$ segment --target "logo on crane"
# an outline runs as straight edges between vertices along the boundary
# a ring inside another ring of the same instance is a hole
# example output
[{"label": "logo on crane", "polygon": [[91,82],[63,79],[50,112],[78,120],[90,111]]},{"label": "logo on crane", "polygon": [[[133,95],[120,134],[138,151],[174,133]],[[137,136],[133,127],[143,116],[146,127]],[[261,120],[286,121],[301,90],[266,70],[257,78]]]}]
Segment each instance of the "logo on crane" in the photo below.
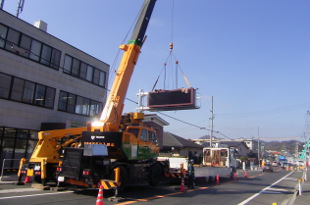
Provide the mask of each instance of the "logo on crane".
[{"label": "logo on crane", "polygon": [[91,140],[100,139],[105,139],[105,136],[91,136]]}]

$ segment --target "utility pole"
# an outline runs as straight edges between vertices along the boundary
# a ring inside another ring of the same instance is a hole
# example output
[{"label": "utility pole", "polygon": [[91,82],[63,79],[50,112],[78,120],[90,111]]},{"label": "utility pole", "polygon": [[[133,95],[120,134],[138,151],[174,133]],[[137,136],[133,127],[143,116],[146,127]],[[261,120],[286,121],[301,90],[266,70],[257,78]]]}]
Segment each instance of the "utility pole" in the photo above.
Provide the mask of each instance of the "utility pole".
[{"label": "utility pole", "polygon": [[258,164],[260,168],[260,146],[259,133],[259,125],[258,128]]},{"label": "utility pole", "polygon": [[296,161],[300,160],[297,158],[299,158],[298,149],[298,142],[296,142],[296,155],[295,153],[296,157],[294,157],[298,160]]},{"label": "utility pole", "polygon": [[213,97],[212,95],[211,102],[211,108],[210,113],[211,111],[211,117],[210,118],[211,122],[210,137],[210,147],[212,147],[212,143],[213,133],[213,122],[214,118],[213,109]]}]

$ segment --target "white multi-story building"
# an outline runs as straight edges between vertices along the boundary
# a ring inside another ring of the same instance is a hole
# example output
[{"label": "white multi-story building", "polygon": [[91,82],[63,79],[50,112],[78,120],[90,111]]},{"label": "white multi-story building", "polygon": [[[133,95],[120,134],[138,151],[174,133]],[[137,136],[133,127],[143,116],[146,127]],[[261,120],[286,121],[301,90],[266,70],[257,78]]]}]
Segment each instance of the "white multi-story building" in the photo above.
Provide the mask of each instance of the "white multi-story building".
[{"label": "white multi-story building", "polygon": [[0,153],[1,165],[3,159],[12,160],[9,166],[16,167],[17,160],[13,164],[13,159],[20,159],[22,156],[28,158],[32,152],[37,140],[37,132],[41,130],[85,126],[87,122],[100,113],[106,94],[108,71],[109,73],[109,65],[70,45],[54,36],[47,33],[47,24],[41,21],[36,22],[34,26],[0,9]]}]

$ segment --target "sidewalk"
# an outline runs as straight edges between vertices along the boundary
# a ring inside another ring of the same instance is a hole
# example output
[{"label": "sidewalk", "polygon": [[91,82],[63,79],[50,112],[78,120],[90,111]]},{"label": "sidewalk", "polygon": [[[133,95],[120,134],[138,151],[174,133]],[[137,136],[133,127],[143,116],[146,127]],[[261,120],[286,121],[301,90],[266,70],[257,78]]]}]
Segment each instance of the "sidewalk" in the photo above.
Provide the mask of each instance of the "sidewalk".
[{"label": "sidewalk", "polygon": [[297,183],[296,187],[296,191],[294,195],[292,196],[290,201],[286,204],[289,205],[294,205],[292,204],[301,205],[306,205],[310,204],[310,167],[307,167],[307,169],[303,171],[305,171],[306,177],[304,174],[301,184],[301,194],[300,196],[299,189],[299,184]]}]

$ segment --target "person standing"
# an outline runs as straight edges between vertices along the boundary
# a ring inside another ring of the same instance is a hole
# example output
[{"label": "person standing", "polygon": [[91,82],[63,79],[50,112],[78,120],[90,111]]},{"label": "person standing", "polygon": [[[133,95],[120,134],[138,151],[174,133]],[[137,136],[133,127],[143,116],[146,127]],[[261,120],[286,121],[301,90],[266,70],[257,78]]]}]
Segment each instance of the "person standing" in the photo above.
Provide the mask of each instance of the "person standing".
[{"label": "person standing", "polygon": [[189,164],[188,165],[188,188],[192,188],[193,190],[194,186],[195,173],[194,166],[194,159],[191,159]]}]

